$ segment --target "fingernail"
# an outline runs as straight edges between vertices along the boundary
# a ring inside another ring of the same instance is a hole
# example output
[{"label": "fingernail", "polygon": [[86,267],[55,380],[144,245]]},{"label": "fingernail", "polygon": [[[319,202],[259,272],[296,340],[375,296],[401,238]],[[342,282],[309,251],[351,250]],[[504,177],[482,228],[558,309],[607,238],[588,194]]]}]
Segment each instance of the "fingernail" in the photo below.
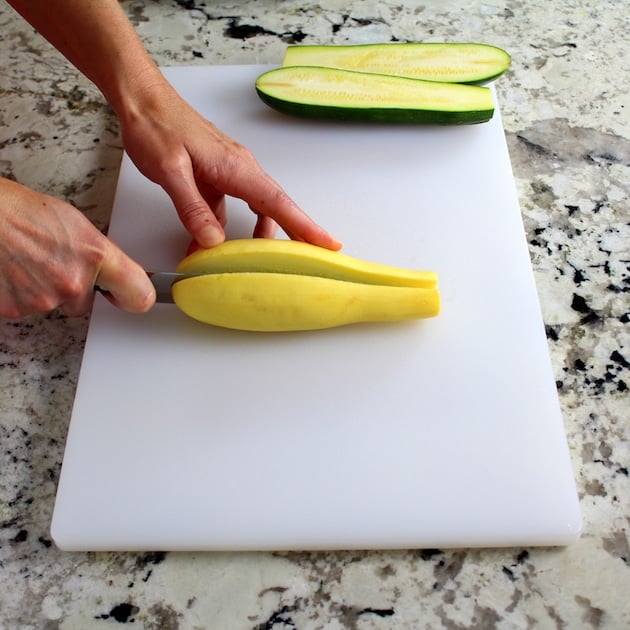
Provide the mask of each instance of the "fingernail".
[{"label": "fingernail", "polygon": [[196,240],[201,246],[207,248],[215,246],[221,243],[226,239],[223,230],[213,225],[208,224],[201,229],[197,235]]},{"label": "fingernail", "polygon": [[333,245],[332,249],[335,251],[338,251],[344,248],[344,243],[333,237]]}]

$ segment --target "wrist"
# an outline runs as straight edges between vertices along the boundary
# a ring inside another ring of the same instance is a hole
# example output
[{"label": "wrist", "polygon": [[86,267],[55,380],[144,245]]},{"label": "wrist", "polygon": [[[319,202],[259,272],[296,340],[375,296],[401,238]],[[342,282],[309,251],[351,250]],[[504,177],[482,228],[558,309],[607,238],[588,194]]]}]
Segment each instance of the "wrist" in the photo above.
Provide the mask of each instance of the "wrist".
[{"label": "wrist", "polygon": [[165,90],[169,90],[169,85],[162,73],[154,62],[147,56],[144,61],[134,64],[133,68],[127,67],[120,71],[112,70],[111,74],[99,86],[104,96],[123,124],[128,121],[133,120],[151,110]]}]

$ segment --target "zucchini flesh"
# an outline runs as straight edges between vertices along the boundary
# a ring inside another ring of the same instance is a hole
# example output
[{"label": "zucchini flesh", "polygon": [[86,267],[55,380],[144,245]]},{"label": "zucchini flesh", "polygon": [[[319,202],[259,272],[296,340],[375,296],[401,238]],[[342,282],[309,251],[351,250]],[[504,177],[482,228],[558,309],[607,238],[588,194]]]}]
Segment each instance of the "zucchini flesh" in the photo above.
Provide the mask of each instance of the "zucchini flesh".
[{"label": "zucchini flesh", "polygon": [[303,45],[289,46],[286,50],[282,66],[319,66],[443,82],[479,84],[488,82],[498,77],[509,68],[511,60],[510,55],[503,49],[486,44],[468,43],[389,43],[384,44],[334,45]]},{"label": "zucchini flesh", "polygon": [[486,122],[493,116],[494,102],[489,88],[479,86],[434,82],[384,75],[312,66],[279,67],[260,75],[256,82],[256,91],[263,102],[280,112],[303,117],[327,120],[368,122],[437,124],[466,124]]},{"label": "zucchini flesh", "polygon": [[332,279],[365,284],[430,288],[436,288],[438,279],[436,272],[407,269],[363,260],[335,251],[328,250],[308,243],[291,240],[258,238],[228,240],[210,249],[201,249],[186,257],[177,267],[179,273],[198,273],[209,274],[247,272],[283,273],[296,275],[326,277]]}]

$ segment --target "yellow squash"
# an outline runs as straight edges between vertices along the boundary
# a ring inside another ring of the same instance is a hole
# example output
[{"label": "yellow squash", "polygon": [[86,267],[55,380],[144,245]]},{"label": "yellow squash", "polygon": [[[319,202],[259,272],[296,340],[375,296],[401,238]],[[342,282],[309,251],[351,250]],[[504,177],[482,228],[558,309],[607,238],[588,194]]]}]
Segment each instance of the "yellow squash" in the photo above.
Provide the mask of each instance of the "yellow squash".
[{"label": "yellow squash", "polygon": [[417,271],[365,261],[312,245],[295,241],[266,239],[243,239],[228,241],[211,249],[197,251],[183,260],[176,271],[186,273],[203,273],[176,282],[172,288],[174,301],[182,311],[194,319],[217,326],[252,331],[285,331],[312,330],[370,321],[388,321],[436,316],[440,309],[440,297],[437,285],[437,274],[430,271]]}]

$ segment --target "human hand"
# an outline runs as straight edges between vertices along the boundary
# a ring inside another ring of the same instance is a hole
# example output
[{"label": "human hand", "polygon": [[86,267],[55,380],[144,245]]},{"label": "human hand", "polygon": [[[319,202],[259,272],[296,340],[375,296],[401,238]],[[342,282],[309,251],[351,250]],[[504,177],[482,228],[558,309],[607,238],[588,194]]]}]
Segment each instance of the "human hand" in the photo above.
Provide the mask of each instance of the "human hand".
[{"label": "human hand", "polygon": [[201,247],[211,247],[223,241],[226,221],[225,194],[243,199],[258,217],[253,237],[273,237],[278,223],[290,238],[337,250],[341,244],[305,214],[286,193],[260,166],[250,151],[223,133],[180,98],[170,85],[164,80],[145,88],[142,97],[142,106],[128,107],[119,112],[125,149],[140,171],[151,180],[161,185],[172,200],[183,224]]},{"label": "human hand", "polygon": [[68,316],[79,316],[89,311],[93,300],[95,284],[108,290],[108,298],[117,306],[130,312],[144,312],[152,306],[155,300],[155,291],[145,272],[97,229],[80,211],[59,199],[35,192],[17,183],[0,178],[0,317],[15,318],[35,313],[42,313],[58,308]]}]

